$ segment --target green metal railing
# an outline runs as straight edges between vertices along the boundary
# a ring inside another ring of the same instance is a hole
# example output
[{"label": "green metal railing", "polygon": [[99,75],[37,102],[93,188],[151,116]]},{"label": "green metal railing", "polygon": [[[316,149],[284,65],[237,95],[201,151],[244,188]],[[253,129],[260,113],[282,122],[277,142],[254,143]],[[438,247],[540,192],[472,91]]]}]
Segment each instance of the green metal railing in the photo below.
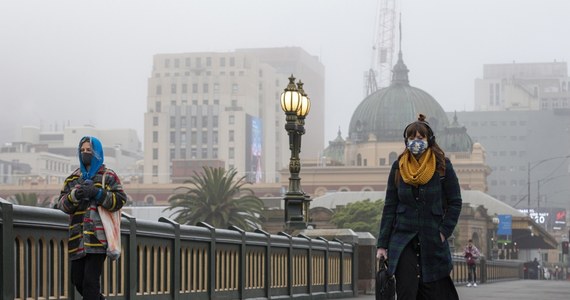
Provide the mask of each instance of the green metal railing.
[{"label": "green metal railing", "polygon": [[[259,230],[255,232],[246,232],[236,227],[220,229],[201,222],[196,226],[181,225],[167,218],[162,218],[157,222],[136,219],[124,213],[121,226],[123,251],[121,258],[115,261],[107,260],[102,276],[102,291],[108,299],[241,299],[294,297],[300,299],[353,297],[357,295],[357,252],[354,245],[335,240],[329,241],[322,238],[311,238],[301,235],[295,237],[282,233],[275,235]],[[0,287],[2,299],[75,299],[76,294],[69,278],[70,264],[67,253],[68,216],[58,210],[14,205],[0,200],[0,216],[2,247],[2,256],[0,268]]]}]

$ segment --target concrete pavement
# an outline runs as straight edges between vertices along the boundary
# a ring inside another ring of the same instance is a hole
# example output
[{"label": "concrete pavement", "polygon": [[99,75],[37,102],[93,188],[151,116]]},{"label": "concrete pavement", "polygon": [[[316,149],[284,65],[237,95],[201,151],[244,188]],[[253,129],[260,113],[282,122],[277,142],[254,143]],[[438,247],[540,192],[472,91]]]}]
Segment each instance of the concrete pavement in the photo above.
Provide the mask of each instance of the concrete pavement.
[{"label": "concrete pavement", "polygon": [[[461,300],[505,300],[509,299],[522,300],[570,300],[570,281],[531,280],[518,280],[516,281],[506,281],[486,284],[482,284],[475,288],[463,286],[457,286],[458,293]],[[374,295],[362,295],[357,298],[352,299],[369,300],[375,299]]]}]

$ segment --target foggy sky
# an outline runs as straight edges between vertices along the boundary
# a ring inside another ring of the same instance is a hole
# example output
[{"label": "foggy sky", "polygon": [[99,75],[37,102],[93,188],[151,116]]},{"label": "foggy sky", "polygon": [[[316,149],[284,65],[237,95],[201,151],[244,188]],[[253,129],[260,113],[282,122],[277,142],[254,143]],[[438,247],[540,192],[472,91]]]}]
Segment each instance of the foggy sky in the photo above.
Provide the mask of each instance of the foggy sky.
[{"label": "foggy sky", "polygon": [[[23,125],[41,126],[45,131],[67,123],[75,126],[92,124],[100,128],[135,128],[142,141],[143,131],[143,116],[146,109],[147,84],[154,54],[211,51],[225,52],[241,48],[297,46],[320,58],[326,69],[326,144],[335,138],[339,127],[346,138],[351,114],[363,98],[363,73],[370,68],[378,0],[265,0],[141,1],[45,1],[9,0],[0,2],[0,143],[12,141],[16,130]],[[474,79],[482,76],[483,64],[495,63],[568,61],[570,54],[570,1],[494,0],[401,0],[404,60],[410,70],[410,84],[433,95],[446,111],[472,110]]]}]

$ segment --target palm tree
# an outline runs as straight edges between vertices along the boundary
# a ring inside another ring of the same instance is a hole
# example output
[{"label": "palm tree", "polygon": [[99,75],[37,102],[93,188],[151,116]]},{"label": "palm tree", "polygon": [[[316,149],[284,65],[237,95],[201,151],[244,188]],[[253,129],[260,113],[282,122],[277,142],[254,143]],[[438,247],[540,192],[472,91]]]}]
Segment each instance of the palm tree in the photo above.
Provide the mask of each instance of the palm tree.
[{"label": "palm tree", "polygon": [[43,201],[38,201],[38,194],[34,193],[18,193],[14,195],[11,198],[15,204],[27,206],[31,206],[48,207],[50,206],[50,197],[44,197]]},{"label": "palm tree", "polygon": [[261,200],[255,196],[251,189],[242,187],[246,184],[245,176],[235,180],[237,173],[235,169],[227,171],[223,168],[203,167],[203,173],[195,172],[191,179],[185,182],[188,186],[182,186],[175,189],[176,193],[170,196],[169,200],[170,206],[164,210],[176,210],[171,216],[176,215],[175,220],[182,224],[195,224],[199,222],[204,222],[219,228],[226,228],[232,224],[245,230],[250,230],[259,227],[260,217],[262,213],[263,204]]}]

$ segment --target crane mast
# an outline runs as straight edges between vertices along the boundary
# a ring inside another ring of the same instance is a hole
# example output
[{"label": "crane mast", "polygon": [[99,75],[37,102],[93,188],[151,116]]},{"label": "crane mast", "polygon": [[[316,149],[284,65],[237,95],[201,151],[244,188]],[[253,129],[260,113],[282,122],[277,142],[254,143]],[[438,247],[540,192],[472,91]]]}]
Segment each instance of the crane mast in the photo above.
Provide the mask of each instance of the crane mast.
[{"label": "crane mast", "polygon": [[378,7],[377,17],[374,35],[374,41],[372,51],[371,67],[369,71],[365,73],[365,94],[367,96],[373,93],[377,90],[389,86],[391,79],[391,72],[396,51],[395,46],[396,29],[397,7],[397,0],[379,0]]}]

